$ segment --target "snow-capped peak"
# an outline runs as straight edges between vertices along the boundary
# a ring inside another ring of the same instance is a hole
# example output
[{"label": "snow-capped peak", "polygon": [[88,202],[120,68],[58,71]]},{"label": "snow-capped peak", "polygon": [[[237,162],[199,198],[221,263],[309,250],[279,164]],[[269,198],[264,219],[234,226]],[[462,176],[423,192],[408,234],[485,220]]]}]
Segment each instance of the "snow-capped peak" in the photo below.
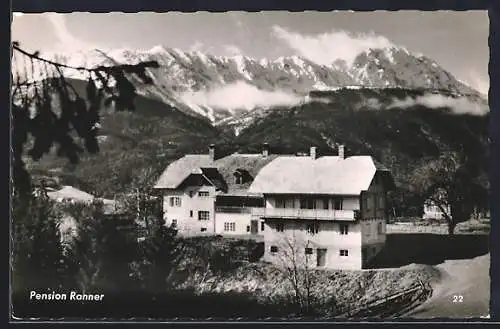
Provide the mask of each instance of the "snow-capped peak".
[{"label": "snow-capped peak", "polygon": [[162,45],[155,45],[146,52],[153,53],[166,53],[169,51]]},{"label": "snow-capped peak", "polygon": [[[318,64],[311,60],[297,55],[279,57],[273,60],[263,58],[258,60],[243,55],[229,56],[216,56],[198,51],[186,51],[176,48],[167,48],[161,45],[156,45],[149,49],[143,50],[117,49],[107,52],[99,50],[82,51],[64,54],[54,54],[48,58],[73,66],[95,67],[101,65],[132,64],[142,61],[155,60],[160,64],[160,68],[148,70],[155,84],[146,86],[138,85],[139,92],[146,96],[156,98],[185,112],[198,114],[206,117],[213,121],[217,121],[232,115],[236,111],[244,110],[220,106],[223,101],[218,100],[219,107],[213,109],[207,99],[222,95],[244,99],[245,95],[240,93],[261,90],[264,94],[252,94],[250,98],[267,97],[281,99],[290,93],[298,95],[306,94],[313,90],[331,90],[347,86],[351,89],[357,86],[376,88],[394,87],[442,89],[473,93],[473,89],[457,80],[432,60],[414,55],[405,48],[393,46],[369,49],[359,54],[350,65],[338,60],[327,66]],[[211,93],[227,87],[236,93]],[[197,95],[187,101],[185,95]],[[233,98],[231,107],[237,104]],[[232,87],[239,82],[238,88]]]}]

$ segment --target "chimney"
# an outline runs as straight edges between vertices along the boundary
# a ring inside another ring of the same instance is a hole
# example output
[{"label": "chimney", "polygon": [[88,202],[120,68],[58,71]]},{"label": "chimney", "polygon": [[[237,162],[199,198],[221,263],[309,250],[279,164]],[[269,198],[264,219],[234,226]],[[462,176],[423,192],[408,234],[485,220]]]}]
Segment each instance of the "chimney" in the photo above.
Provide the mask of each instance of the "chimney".
[{"label": "chimney", "polygon": [[338,155],[339,159],[345,159],[344,145],[339,145],[338,148]]},{"label": "chimney", "polygon": [[317,158],[317,147],[313,146],[311,146],[310,149],[310,155],[311,159],[316,160]]},{"label": "chimney", "polygon": [[211,160],[214,161],[215,161],[215,144],[210,144],[209,149],[209,155]]},{"label": "chimney", "polygon": [[264,143],[263,146],[262,153],[263,157],[267,157],[269,154],[269,145],[268,143]]}]

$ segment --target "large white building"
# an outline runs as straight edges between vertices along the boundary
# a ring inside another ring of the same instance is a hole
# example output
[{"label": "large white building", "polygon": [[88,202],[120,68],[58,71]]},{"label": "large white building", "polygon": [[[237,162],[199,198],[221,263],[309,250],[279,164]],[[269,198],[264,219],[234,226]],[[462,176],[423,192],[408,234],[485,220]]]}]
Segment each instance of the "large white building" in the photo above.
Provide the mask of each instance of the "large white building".
[{"label": "large white building", "polygon": [[263,219],[252,218],[252,207],[264,207],[262,195],[249,193],[248,189],[261,168],[276,158],[276,155],[270,155],[266,145],[261,153],[253,154],[242,154],[236,153],[221,157],[217,157],[214,144],[209,149],[208,154],[189,154],[170,164],[162,174],[153,188],[163,196],[163,216],[167,225],[175,226],[182,235],[218,234],[229,235],[262,235]]},{"label": "large white building", "polygon": [[387,215],[386,192],[393,187],[393,181],[389,171],[378,164],[369,156],[353,156],[345,157],[342,145],[338,156],[328,156],[318,157],[315,148],[311,148],[310,157],[285,156],[277,158],[261,170],[248,191],[252,193],[261,193],[265,201],[265,208],[254,210],[254,214],[265,220],[264,238],[265,244],[265,259],[274,263],[288,262],[294,256],[294,261],[307,262],[308,266],[341,269],[362,269],[381,250],[386,240],[386,221]]},{"label": "large white building", "polygon": [[271,155],[266,145],[260,154],[232,154],[218,159],[212,146],[207,155],[187,155],[171,164],[162,174],[155,187],[163,196],[164,218],[167,224],[176,226],[181,234],[194,234],[263,235],[265,243],[264,259],[274,263],[279,263],[293,259],[313,267],[343,269],[362,269],[381,250],[386,240],[386,221],[387,217],[386,194],[394,185],[390,172],[368,156],[345,156],[344,147],[340,146],[338,156],[318,156],[317,148],[311,147],[309,156]]}]

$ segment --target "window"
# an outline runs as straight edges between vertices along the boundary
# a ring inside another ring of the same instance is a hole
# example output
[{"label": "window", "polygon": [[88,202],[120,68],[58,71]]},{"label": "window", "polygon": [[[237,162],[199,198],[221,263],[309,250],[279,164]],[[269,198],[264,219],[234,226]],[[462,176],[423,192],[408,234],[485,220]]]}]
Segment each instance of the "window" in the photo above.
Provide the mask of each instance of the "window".
[{"label": "window", "polygon": [[340,224],[340,234],[343,235],[347,235],[348,233],[348,224]]},{"label": "window", "polygon": [[367,194],[366,197],[366,210],[370,210],[373,206],[373,199],[371,195],[369,194]]},{"label": "window", "polygon": [[286,199],[282,198],[276,198],[276,208],[286,208]]},{"label": "window", "polygon": [[342,210],[342,200],[341,198],[338,198],[334,199],[334,210]]},{"label": "window", "polygon": [[193,217],[193,210],[190,210],[190,217]]},{"label": "window", "polygon": [[323,209],[328,210],[329,208],[329,200],[330,199],[326,198],[324,199],[323,200]]},{"label": "window", "polygon": [[201,227],[200,230],[202,232],[206,232],[207,230],[207,228],[205,227]]},{"label": "window", "polygon": [[177,228],[177,220],[176,219],[172,219],[171,224],[171,226],[175,228],[176,226]]},{"label": "window", "polygon": [[203,220],[209,220],[210,215],[209,212],[210,211],[198,211],[198,220],[202,221]]},{"label": "window", "polygon": [[276,246],[271,246],[270,249],[271,254],[272,253],[276,253],[278,251],[278,247]]},{"label": "window", "polygon": [[192,197],[193,197],[193,191],[189,191],[189,196]]},{"label": "window", "polygon": [[265,222],[261,222],[261,231],[264,231],[265,226]]},{"label": "window", "polygon": [[307,233],[313,235],[318,233],[319,231],[319,223],[315,222],[307,225]]},{"label": "window", "polygon": [[340,251],[340,256],[345,257],[349,256],[348,255],[348,250],[342,249]]},{"label": "window", "polygon": [[367,237],[370,237],[371,235],[371,227],[370,223],[365,223],[365,232]]},{"label": "window", "polygon": [[310,198],[303,198],[301,199],[300,200],[300,208],[303,209],[315,209],[316,207],[316,203],[314,199]]},{"label": "window", "polygon": [[170,206],[173,207],[180,207],[181,205],[181,198],[179,197],[170,197],[169,202],[170,202]]},{"label": "window", "polygon": [[378,225],[378,234],[382,234],[384,233],[383,230],[383,226],[382,222],[379,222]]},{"label": "window", "polygon": [[283,232],[284,230],[284,223],[277,223],[276,226],[276,231],[279,232]]},{"label": "window", "polygon": [[384,209],[385,207],[385,198],[383,194],[381,195],[379,195],[378,206],[379,209]]},{"label": "window", "polygon": [[209,196],[209,192],[207,191],[199,191],[198,194],[199,197],[207,197]]},{"label": "window", "polygon": [[233,222],[225,222],[224,225],[224,231],[229,231],[234,232],[235,230],[235,223]]},{"label": "window", "polygon": [[309,255],[313,253],[313,249],[311,248],[305,248],[305,254]]}]

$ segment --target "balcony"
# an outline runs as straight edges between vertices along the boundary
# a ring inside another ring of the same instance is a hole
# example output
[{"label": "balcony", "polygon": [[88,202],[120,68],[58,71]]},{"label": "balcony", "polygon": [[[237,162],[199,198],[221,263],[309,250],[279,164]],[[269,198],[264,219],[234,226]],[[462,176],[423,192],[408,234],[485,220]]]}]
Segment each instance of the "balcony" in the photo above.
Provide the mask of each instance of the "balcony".
[{"label": "balcony", "polygon": [[327,220],[350,221],[354,221],[357,219],[359,211],[355,210],[341,210],[319,209],[311,209],[289,208],[252,208],[252,216],[256,216],[264,218],[294,219],[319,220]]},{"label": "balcony", "polygon": [[215,208],[215,212],[218,213],[233,213],[246,214],[250,214],[252,210],[251,209],[253,208],[246,207],[226,206],[216,206]]}]

